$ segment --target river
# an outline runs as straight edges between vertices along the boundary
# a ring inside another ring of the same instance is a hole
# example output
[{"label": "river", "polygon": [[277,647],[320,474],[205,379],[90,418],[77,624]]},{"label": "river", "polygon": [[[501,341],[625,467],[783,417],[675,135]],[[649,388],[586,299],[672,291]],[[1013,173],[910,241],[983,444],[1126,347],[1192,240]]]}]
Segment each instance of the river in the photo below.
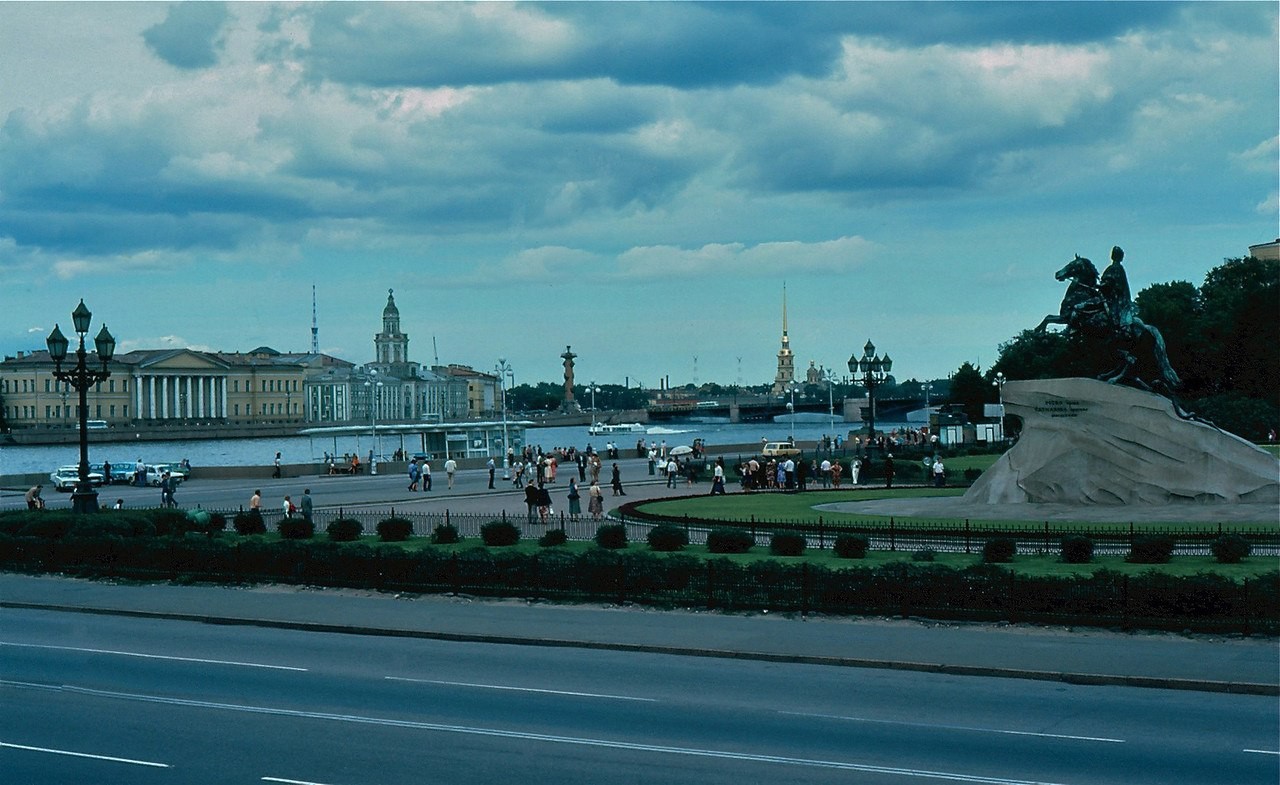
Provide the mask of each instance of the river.
[{"label": "river", "polygon": [[[174,441],[120,442],[90,445],[91,463],[133,464],[140,457],[144,463],[175,463],[186,457],[193,466],[269,466],[278,450],[285,464],[320,462],[327,452],[368,454],[371,439],[367,434],[362,437],[316,438],[302,436],[267,438]],[[700,437],[709,446],[786,440],[793,432],[792,424],[785,421],[732,424],[725,422],[666,421],[646,426],[645,441],[666,442],[667,446],[688,445]],[[0,475],[9,475],[47,472],[79,461],[77,444],[58,445],[11,445],[0,447]],[[641,433],[623,433],[610,436],[590,436],[585,425],[528,429],[525,441],[548,449],[573,446],[583,449],[587,444],[601,450],[610,439],[623,449],[633,448]],[[794,438],[809,443],[832,433],[845,437],[854,423],[824,421],[795,423]],[[400,436],[380,435],[378,453],[387,456],[402,446]],[[878,431],[906,427],[904,423],[877,422]],[[412,451],[411,439],[403,445]]]}]

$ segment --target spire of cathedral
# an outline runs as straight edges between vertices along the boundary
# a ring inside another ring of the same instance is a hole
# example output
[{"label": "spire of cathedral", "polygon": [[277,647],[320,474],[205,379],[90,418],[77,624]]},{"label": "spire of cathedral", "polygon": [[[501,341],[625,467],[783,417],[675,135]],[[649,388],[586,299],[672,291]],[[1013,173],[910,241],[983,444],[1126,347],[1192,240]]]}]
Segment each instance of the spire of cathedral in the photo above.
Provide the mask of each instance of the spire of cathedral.
[{"label": "spire of cathedral", "polygon": [[781,346],[777,355],[777,370],[771,391],[774,396],[783,395],[788,387],[794,383],[794,359],[789,340],[787,322],[786,285],[784,281],[783,288],[782,327]]}]

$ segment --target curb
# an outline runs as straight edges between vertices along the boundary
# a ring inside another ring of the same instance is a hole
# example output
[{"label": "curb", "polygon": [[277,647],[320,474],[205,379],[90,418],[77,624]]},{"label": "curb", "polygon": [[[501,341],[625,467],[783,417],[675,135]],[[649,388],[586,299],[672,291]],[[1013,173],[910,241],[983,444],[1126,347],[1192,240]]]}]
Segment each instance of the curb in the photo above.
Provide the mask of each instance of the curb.
[{"label": "curb", "polygon": [[192,622],[213,625],[269,628],[313,632],[444,641],[611,651],[857,668],[1058,682],[1082,686],[1117,686],[1233,694],[1280,696],[1280,684],[1080,673],[827,656],[734,651],[700,647],[687,647],[595,641],[372,627],[314,622],[291,621],[36,603],[0,601],[0,609],[35,610],[133,618]]}]

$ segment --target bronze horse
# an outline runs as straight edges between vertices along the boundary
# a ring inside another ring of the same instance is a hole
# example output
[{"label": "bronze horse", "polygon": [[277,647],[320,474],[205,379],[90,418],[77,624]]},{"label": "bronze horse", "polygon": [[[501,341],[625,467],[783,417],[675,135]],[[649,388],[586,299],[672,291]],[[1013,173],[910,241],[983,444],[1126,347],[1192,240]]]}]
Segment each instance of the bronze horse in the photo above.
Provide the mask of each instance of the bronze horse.
[{"label": "bronze horse", "polygon": [[1174,391],[1180,384],[1180,379],[1168,361],[1164,340],[1158,329],[1145,323],[1137,316],[1131,302],[1126,302],[1110,307],[1100,287],[1097,269],[1090,260],[1077,255],[1054,275],[1058,281],[1071,280],[1057,315],[1047,315],[1035,330],[1042,333],[1049,324],[1065,324],[1067,334],[1077,334],[1090,343],[1108,351],[1116,357],[1117,367],[1097,377],[1102,381],[1129,385],[1174,398]]}]

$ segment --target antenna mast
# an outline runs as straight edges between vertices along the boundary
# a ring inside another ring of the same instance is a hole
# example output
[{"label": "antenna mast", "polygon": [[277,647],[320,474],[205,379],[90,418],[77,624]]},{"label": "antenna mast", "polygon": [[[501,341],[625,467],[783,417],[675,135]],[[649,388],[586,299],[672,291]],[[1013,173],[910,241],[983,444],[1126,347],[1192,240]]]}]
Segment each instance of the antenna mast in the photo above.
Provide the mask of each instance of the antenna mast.
[{"label": "antenna mast", "polygon": [[319,354],[318,329],[318,322],[316,296],[316,288],[313,283],[312,290],[312,297],[313,301],[312,306],[311,346],[311,352],[314,356]]}]

